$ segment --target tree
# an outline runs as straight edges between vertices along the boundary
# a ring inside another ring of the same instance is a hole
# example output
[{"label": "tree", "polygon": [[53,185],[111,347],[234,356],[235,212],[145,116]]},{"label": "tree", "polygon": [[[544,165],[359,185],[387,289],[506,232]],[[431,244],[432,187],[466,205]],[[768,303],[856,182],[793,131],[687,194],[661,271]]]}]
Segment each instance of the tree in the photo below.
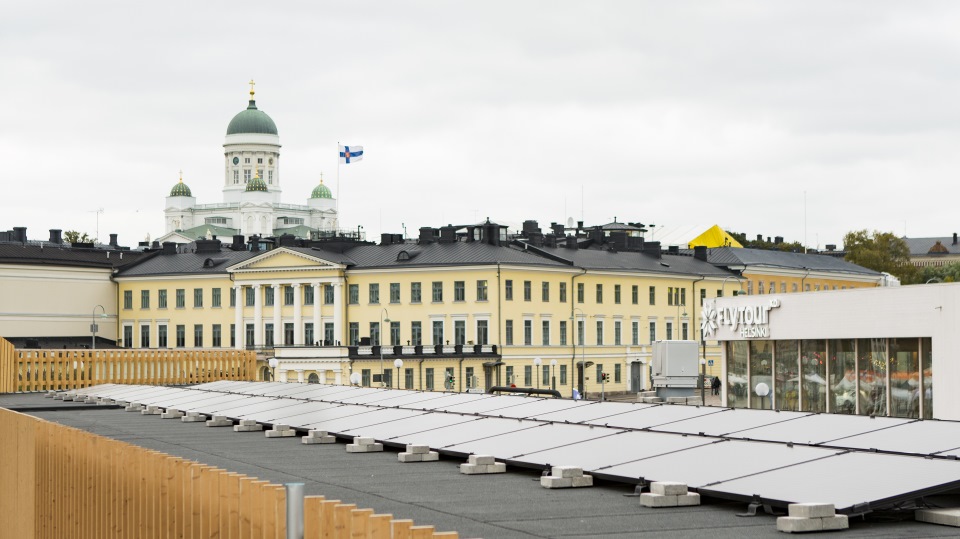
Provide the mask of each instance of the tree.
[{"label": "tree", "polygon": [[916,267],[911,263],[909,249],[905,241],[890,232],[875,231],[871,234],[865,229],[846,233],[844,237],[844,248],[847,253],[845,259],[850,262],[876,271],[889,273],[900,279],[901,283],[908,283],[915,282],[917,271]]},{"label": "tree", "polygon": [[96,240],[89,237],[87,233],[81,233],[74,230],[70,230],[63,233],[63,239],[67,242],[72,244],[77,243],[86,243],[95,242]]},{"label": "tree", "polygon": [[804,246],[799,242],[782,242],[778,243],[761,240],[751,240],[747,238],[745,233],[738,233],[727,231],[726,232],[736,239],[744,248],[751,248],[769,250],[776,250],[788,252],[804,252]]},{"label": "tree", "polygon": [[914,282],[917,283],[926,283],[932,280],[942,282],[960,282],[960,261],[943,266],[926,266],[918,270]]}]

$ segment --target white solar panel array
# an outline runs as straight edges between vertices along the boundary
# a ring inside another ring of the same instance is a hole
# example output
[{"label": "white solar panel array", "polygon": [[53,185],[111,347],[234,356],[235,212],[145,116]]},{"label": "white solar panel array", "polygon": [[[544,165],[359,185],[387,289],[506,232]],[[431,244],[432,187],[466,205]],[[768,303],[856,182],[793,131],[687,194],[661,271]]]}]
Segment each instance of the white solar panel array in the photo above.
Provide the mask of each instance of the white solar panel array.
[{"label": "white solar panel array", "polygon": [[960,423],[953,422],[670,405],[593,402],[479,394],[426,392],[345,386],[224,381],[186,387],[104,385],[68,392],[269,424],[285,424],[300,430],[319,429],[344,437],[365,436],[396,447],[420,443],[448,455],[488,454],[514,465],[541,468],[557,465],[577,466],[600,478],[629,483],[644,481],[680,481],[707,495],[781,505],[797,502],[832,502],[839,512],[857,513],[960,487]]}]

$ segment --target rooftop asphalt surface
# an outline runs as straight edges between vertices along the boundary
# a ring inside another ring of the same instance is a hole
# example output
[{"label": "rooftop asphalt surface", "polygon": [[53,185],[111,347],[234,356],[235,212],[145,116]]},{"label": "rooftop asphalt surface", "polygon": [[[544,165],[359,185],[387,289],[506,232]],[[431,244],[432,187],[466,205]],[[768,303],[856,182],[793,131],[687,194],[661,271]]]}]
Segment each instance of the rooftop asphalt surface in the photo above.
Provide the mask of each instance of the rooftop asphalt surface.
[{"label": "rooftop asphalt surface", "polygon": [[[509,468],[506,474],[469,476],[458,473],[459,460],[445,459],[431,463],[398,463],[396,452],[347,454],[343,442],[329,445],[303,445],[298,438],[267,439],[262,432],[236,433],[228,428],[211,428],[202,423],[186,423],[109,408],[47,399],[39,394],[0,395],[0,405],[41,418],[162,452],[277,483],[304,482],[307,495],[322,495],[400,518],[412,518],[419,525],[434,525],[438,531],[458,531],[463,538],[607,538],[646,537],[669,538],[692,537],[728,538],[783,537],[776,529],[776,517],[760,513],[754,517],[735,516],[745,510],[745,504],[705,498],[701,506],[655,509],[641,507],[637,498],[624,496],[634,490],[627,485],[600,482],[593,488],[550,490],[539,487],[537,471]],[[836,537],[957,537],[959,529],[912,521],[912,510],[897,514],[872,514],[867,519],[852,518],[849,531],[831,533]],[[960,496],[935,500],[944,506],[960,506]],[[829,488],[829,478],[824,478],[824,488]]]}]

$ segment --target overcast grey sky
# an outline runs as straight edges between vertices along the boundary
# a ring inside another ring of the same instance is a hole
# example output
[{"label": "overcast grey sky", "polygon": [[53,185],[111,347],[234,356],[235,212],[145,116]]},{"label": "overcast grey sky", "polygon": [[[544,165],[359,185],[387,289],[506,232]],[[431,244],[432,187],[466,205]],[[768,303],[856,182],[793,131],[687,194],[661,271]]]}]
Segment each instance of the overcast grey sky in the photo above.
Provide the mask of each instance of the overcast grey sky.
[{"label": "overcast grey sky", "polygon": [[[220,202],[223,177],[222,143],[228,121],[247,104],[248,79],[256,79],[257,105],[277,122],[282,146],[283,202],[303,204],[322,173],[340,201],[341,228],[363,227],[369,235],[428,227],[490,218],[511,224],[537,218],[543,227],[569,217],[596,225],[616,219],[668,225],[716,223],[729,230],[804,241],[804,192],[809,246],[840,243],[844,232],[864,227],[914,236],[947,235],[960,229],[948,220],[960,164],[960,32],[960,2],[767,2],[583,2],[367,2],[7,2],[0,18],[0,149],[4,173],[0,230],[27,225],[31,239],[44,239],[50,227],[95,232],[98,208],[100,237],[116,231],[127,245],[163,234],[162,206],[181,169],[199,203]],[[341,168],[340,189],[336,192],[336,142],[365,146],[364,161]]]}]

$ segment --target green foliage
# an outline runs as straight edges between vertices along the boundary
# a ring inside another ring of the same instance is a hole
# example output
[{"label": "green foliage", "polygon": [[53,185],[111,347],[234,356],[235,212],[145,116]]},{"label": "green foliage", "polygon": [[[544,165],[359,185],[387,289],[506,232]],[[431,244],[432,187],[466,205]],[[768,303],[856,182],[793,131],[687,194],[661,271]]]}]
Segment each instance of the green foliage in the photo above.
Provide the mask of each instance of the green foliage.
[{"label": "green foliage", "polygon": [[889,273],[900,279],[901,283],[907,284],[917,281],[917,268],[911,263],[909,249],[906,243],[891,232],[874,231],[871,235],[866,229],[846,233],[844,237],[844,248],[847,254],[845,260],[876,271]]},{"label": "green foliage", "polygon": [[64,232],[63,237],[64,241],[72,244],[77,243],[86,243],[95,242],[95,239],[89,237],[87,233],[81,233],[77,231],[73,230],[68,231]]},{"label": "green foliage", "polygon": [[956,262],[948,265],[938,267],[930,266],[924,267],[917,272],[914,283],[926,283],[932,280],[935,282],[960,282],[960,262]]},{"label": "green foliage", "polygon": [[726,232],[735,238],[744,248],[750,248],[770,250],[776,250],[788,252],[804,252],[804,246],[799,242],[791,242],[789,243],[783,242],[779,244],[762,240],[749,240],[744,233],[736,233],[728,231]]}]

